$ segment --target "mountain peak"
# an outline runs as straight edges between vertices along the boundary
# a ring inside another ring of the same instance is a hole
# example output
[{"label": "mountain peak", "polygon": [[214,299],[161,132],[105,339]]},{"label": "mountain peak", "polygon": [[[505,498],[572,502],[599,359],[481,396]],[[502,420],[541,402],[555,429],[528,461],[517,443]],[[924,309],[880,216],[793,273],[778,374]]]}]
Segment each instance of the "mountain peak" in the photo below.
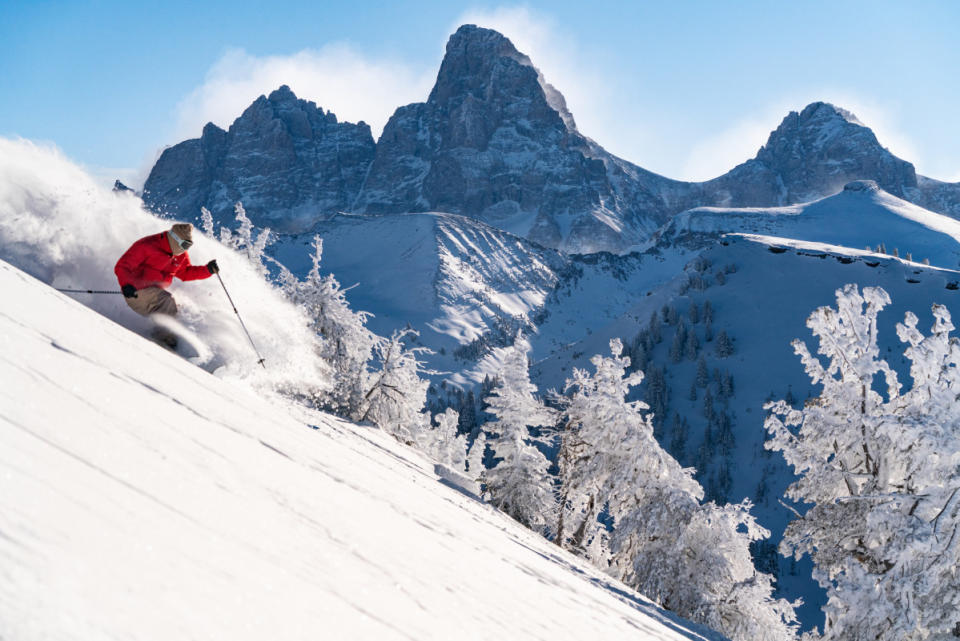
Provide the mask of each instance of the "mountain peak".
[{"label": "mountain peak", "polygon": [[498,31],[473,24],[463,24],[449,38],[446,48],[448,54],[470,47],[479,48],[498,55],[519,56],[526,59],[524,55],[519,53],[510,40]]},{"label": "mountain peak", "polygon": [[471,95],[477,98],[482,98],[494,74],[494,70],[508,60],[533,69],[530,59],[518,51],[509,39],[496,31],[470,24],[464,24],[448,40],[445,55],[441,64],[436,83],[427,102],[446,102],[453,98]]},{"label": "mountain peak", "polygon": [[764,149],[769,149],[787,140],[792,148],[800,140],[804,145],[811,144],[814,150],[830,145],[835,140],[853,137],[861,138],[861,144],[882,150],[873,132],[850,112],[827,102],[813,102],[799,112],[791,111],[771,134]]},{"label": "mountain peak", "polygon": [[427,102],[440,103],[458,102],[469,97],[487,101],[501,92],[503,98],[523,97],[544,100],[550,108],[557,112],[567,128],[572,131],[576,130],[575,121],[567,108],[565,100],[558,90],[549,84],[527,55],[519,51],[509,39],[498,31],[471,24],[464,24],[449,38],[435,85]]},{"label": "mountain peak", "polygon": [[284,84],[269,94],[270,95],[266,98],[273,103],[297,101],[297,97],[288,85]]},{"label": "mountain peak", "polygon": [[800,112],[799,117],[801,122],[809,123],[839,118],[851,124],[866,127],[852,112],[827,102],[817,101],[808,105]]}]

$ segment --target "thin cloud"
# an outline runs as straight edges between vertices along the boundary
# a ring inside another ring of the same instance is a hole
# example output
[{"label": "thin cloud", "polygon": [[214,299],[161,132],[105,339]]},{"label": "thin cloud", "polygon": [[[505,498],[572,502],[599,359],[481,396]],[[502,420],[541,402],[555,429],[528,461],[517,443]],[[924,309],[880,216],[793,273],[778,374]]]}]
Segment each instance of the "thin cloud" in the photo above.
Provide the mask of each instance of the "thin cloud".
[{"label": "thin cloud", "polygon": [[738,165],[755,156],[757,152],[765,143],[771,132],[789,111],[786,107],[771,107],[758,114],[744,118],[733,125],[703,139],[694,145],[689,154],[678,179],[693,181],[703,181],[718,177]]},{"label": "thin cloud", "polygon": [[207,121],[226,129],[259,95],[266,95],[286,83],[299,98],[315,101],[318,106],[334,113],[339,120],[353,122],[366,121],[377,138],[396,107],[425,99],[434,80],[436,69],[422,69],[398,60],[372,58],[359,53],[348,45],[338,43],[325,46],[318,50],[304,50],[290,55],[254,56],[241,49],[230,50],[217,61],[206,75],[205,81],[178,104],[175,140],[198,137]]}]

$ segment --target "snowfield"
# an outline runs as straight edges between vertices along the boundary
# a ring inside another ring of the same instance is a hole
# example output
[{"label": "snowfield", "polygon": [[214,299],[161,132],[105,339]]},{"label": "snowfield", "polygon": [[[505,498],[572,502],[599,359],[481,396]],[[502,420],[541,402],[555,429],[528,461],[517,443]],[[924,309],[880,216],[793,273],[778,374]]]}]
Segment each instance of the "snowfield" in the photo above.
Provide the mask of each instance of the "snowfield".
[{"label": "snowfield", "polygon": [[721,637],[681,621],[499,513],[439,480],[430,461],[375,429],[350,424],[215,377],[55,291],[6,263],[0,263],[0,287],[12,303],[0,311],[0,511],[0,639],[491,639],[716,639]]}]

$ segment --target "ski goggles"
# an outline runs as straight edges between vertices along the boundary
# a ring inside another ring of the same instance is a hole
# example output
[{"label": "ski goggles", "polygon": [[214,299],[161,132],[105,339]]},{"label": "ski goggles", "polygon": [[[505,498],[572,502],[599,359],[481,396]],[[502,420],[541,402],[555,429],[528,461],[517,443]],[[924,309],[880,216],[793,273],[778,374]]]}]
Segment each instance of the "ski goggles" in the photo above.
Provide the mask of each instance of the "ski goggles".
[{"label": "ski goggles", "polygon": [[171,229],[168,233],[171,238],[185,251],[192,247],[193,242],[189,240],[182,239],[174,232]]}]

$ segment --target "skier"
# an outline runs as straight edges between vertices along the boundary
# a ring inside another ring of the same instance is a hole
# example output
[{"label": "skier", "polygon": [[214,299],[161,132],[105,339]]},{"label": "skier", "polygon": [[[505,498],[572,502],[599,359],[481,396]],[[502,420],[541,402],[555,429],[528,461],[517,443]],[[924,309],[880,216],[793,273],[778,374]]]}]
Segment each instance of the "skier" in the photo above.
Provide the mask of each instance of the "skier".
[{"label": "skier", "polygon": [[[176,223],[170,230],[139,239],[120,257],[115,267],[115,272],[126,302],[131,309],[141,315],[162,314],[175,317],[178,311],[176,302],[171,294],[166,291],[175,276],[183,281],[205,279],[219,272],[216,260],[212,260],[204,266],[192,266],[187,251],[192,245],[192,225],[188,223]],[[177,343],[176,336],[159,327],[153,334],[156,338],[173,349]]]}]

